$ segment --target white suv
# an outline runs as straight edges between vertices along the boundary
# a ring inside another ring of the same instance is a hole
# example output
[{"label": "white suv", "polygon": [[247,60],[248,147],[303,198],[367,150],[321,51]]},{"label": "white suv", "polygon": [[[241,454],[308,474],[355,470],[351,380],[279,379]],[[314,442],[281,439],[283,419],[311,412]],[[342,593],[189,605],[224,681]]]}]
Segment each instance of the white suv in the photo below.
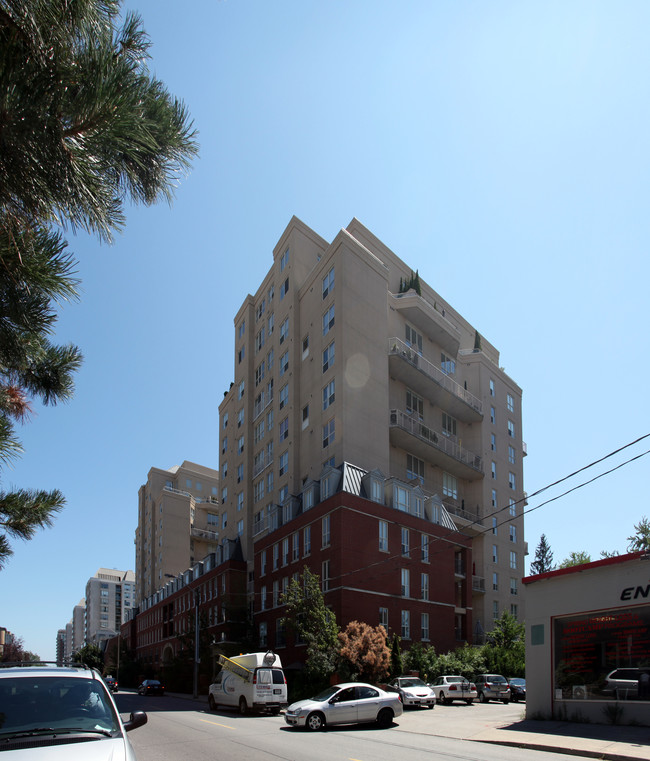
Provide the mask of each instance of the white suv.
[{"label": "white suv", "polygon": [[[146,714],[140,711],[132,713],[129,721],[123,723],[110,693],[98,671],[78,665],[63,666],[23,663],[0,668],[0,753],[15,753],[17,758],[29,758],[35,761],[65,757],[66,761],[103,759],[110,758],[114,761],[135,761],[135,754],[125,733],[148,722]],[[3,761],[12,757],[2,755]]]}]

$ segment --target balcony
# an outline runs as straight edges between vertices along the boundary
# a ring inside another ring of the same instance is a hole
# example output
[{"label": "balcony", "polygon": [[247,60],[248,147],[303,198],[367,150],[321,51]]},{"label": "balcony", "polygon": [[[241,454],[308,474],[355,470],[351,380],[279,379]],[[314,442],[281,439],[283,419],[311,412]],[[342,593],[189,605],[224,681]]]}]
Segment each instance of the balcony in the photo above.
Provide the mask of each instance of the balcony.
[{"label": "balcony", "polygon": [[445,315],[444,310],[440,311],[417,293],[412,290],[406,293],[398,294],[391,294],[389,301],[390,306],[405,317],[407,321],[437,344],[453,357],[457,355],[460,343],[460,331]]},{"label": "balcony", "polygon": [[206,541],[213,542],[217,543],[219,536],[218,532],[199,528],[191,527],[190,533],[191,537]]},{"label": "balcony", "polygon": [[390,410],[389,433],[390,443],[395,446],[411,453],[422,460],[427,461],[460,478],[467,480],[476,480],[484,477],[482,459],[479,455],[469,451],[439,431],[434,430],[426,426],[412,415],[400,410]]},{"label": "balcony", "polygon": [[481,421],[483,417],[482,410],[482,402],[434,364],[416,352],[403,341],[397,338],[390,338],[388,347],[390,372],[393,377],[402,381],[411,389],[425,398],[430,400],[454,417],[461,421],[469,423]]},{"label": "balcony", "polygon": [[485,582],[485,578],[473,575],[472,580],[472,591],[475,593],[486,593]]}]

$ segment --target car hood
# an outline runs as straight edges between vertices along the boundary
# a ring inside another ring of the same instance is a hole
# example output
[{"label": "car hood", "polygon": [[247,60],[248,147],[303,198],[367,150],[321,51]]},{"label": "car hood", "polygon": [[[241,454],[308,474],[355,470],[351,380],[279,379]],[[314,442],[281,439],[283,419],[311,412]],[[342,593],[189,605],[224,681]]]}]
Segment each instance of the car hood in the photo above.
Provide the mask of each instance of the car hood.
[{"label": "car hood", "polygon": [[36,747],[32,746],[21,750],[15,750],[17,758],[34,759],[40,761],[136,761],[136,757],[130,744],[123,738],[116,738],[74,743],[67,743],[54,746]]},{"label": "car hood", "polygon": [[312,699],[303,699],[292,704],[286,709],[293,712],[322,706],[324,704],[320,701],[316,701]]}]

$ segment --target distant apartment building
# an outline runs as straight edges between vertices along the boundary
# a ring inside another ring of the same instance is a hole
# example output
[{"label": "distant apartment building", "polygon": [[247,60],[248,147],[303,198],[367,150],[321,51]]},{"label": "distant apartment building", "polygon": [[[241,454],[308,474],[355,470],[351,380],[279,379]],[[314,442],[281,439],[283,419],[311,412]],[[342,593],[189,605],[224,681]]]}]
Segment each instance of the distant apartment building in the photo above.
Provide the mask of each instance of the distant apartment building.
[{"label": "distant apartment building", "polygon": [[88,580],[86,586],[85,628],[84,637],[85,644],[100,644],[120,632],[122,623],[126,620],[135,603],[135,576],[132,570],[124,571],[112,569],[100,568],[95,575]]},{"label": "distant apartment building", "polygon": [[305,564],[321,576],[327,602],[335,609],[340,624],[362,609],[370,624],[384,622],[407,640],[480,641],[504,610],[523,620],[521,585],[525,556],[523,466],[526,449],[522,437],[521,389],[502,369],[498,350],[401,259],[355,219],[329,243],[294,217],[273,250],[273,263],[254,294],[247,296],[235,317],[234,379],[220,406],[220,541],[240,539],[249,571],[252,611],[261,647],[282,644],[280,594]]},{"label": "distant apartment building", "polygon": [[187,461],[166,470],[154,467],[150,469],[146,483],[140,488],[138,498],[138,523],[135,536],[136,556],[135,560],[136,596],[138,601],[148,598],[173,578],[209,554],[216,551],[219,539],[221,494],[219,488],[219,471]]}]

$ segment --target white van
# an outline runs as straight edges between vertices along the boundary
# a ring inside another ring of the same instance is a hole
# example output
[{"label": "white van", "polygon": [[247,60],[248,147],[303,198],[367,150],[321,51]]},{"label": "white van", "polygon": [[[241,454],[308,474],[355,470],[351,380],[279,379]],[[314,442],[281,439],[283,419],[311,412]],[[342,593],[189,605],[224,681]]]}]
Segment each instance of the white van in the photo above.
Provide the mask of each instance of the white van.
[{"label": "white van", "polygon": [[214,710],[218,706],[236,706],[241,714],[246,714],[249,709],[258,710],[267,710],[276,716],[287,703],[287,685],[280,658],[271,651],[245,654],[229,658],[219,655],[219,663],[222,667],[214,682],[210,685],[208,699],[210,710]]}]

